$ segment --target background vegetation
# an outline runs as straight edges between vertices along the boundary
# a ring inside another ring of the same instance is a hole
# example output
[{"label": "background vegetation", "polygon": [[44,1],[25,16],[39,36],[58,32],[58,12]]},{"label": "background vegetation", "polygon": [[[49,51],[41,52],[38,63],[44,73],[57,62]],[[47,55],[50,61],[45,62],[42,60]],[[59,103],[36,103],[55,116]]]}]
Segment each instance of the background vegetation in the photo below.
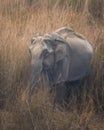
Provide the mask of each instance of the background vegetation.
[{"label": "background vegetation", "polygon": [[[103,124],[104,120],[104,26],[103,22],[104,12],[104,0],[43,0],[7,0],[0,0],[0,130],[89,130],[87,129],[96,130],[103,130],[104,128]],[[28,89],[29,85],[29,77],[30,57],[28,52],[28,48],[30,44],[31,38],[34,34],[39,33],[43,34],[51,32],[63,26],[70,27],[74,29],[74,30],[83,34],[90,40],[94,49],[94,55],[92,67],[89,76],[85,79],[82,91],[77,90],[78,96],[73,96],[73,89],[71,94],[72,98],[70,103],[65,108],[57,105],[53,108],[53,100],[54,95],[49,95],[46,90],[39,89],[39,90],[34,96],[31,104],[26,103]],[[80,96],[80,102],[78,101]]]}]

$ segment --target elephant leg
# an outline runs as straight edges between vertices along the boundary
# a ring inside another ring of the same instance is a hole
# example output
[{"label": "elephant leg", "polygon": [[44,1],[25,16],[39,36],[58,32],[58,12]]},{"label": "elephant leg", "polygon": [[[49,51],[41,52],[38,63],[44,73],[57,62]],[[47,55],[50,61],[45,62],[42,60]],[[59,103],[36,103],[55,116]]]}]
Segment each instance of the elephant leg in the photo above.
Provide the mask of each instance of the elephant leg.
[{"label": "elephant leg", "polygon": [[67,82],[65,83],[66,89],[66,99],[65,97],[66,100],[65,101],[69,103],[70,103],[71,99],[72,101],[73,96],[77,97],[77,99],[80,99],[80,95],[82,92],[82,87],[83,81],[82,80],[78,80],[78,81]]},{"label": "elephant leg", "polygon": [[62,104],[64,100],[65,92],[65,86],[63,84],[59,84],[57,85],[56,85],[55,98],[55,103]]}]

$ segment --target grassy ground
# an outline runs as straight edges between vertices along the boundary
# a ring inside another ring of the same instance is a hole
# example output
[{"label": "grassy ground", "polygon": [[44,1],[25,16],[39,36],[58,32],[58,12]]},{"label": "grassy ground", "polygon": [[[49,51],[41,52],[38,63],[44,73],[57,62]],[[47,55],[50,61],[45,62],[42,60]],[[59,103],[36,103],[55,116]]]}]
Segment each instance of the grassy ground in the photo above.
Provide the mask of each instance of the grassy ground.
[{"label": "grassy ground", "polygon": [[[89,130],[87,129],[95,130],[103,130],[104,128],[103,124],[104,120],[104,63],[101,61],[104,61],[104,26],[102,20],[95,20],[90,14],[82,13],[75,12],[68,8],[61,8],[55,7],[51,10],[47,8],[36,8],[30,7],[24,0],[21,4],[16,0],[14,2],[10,2],[10,0],[0,1],[0,63],[0,130]],[[41,89],[35,94],[30,105],[26,101],[27,97],[27,93],[29,85],[29,76],[30,58],[28,50],[32,36],[37,33],[41,33],[42,34],[51,32],[63,26],[70,27],[86,36],[91,42],[94,49],[94,54],[92,67],[89,76],[85,79],[82,93],[78,92],[81,96],[81,103],[76,96],[72,96],[72,100],[68,106],[67,110],[57,105],[53,110],[53,95],[49,95],[46,90],[42,91]]]}]

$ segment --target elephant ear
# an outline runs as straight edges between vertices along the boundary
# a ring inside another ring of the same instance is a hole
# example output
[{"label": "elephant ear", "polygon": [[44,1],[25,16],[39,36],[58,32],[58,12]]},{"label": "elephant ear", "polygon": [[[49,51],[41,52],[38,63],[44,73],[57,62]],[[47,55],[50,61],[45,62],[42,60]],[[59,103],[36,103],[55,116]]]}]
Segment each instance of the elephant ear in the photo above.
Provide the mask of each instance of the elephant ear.
[{"label": "elephant ear", "polygon": [[44,59],[44,67],[46,67],[47,73],[50,81],[54,84],[56,84],[63,81],[67,81],[68,77],[69,61],[70,63],[69,56],[69,51],[68,46],[65,41],[64,41],[60,38],[56,36],[55,37],[55,33],[53,37],[53,35],[51,35],[51,38],[45,39],[45,42],[44,43],[47,49],[47,54],[45,54]]},{"label": "elephant ear", "polygon": [[54,58],[55,62],[57,62],[65,58],[69,53],[68,54],[69,49],[68,51],[69,48],[68,45],[64,39],[60,37],[57,33],[53,33],[50,35],[46,35],[45,39],[44,40],[44,46],[45,50],[44,48],[45,52],[47,50],[47,58],[49,58],[48,55],[52,55],[51,54],[53,55],[55,59]]},{"label": "elephant ear", "polygon": [[55,50],[56,59],[56,63],[57,62],[64,59],[66,56],[67,58],[68,53],[67,55],[67,48],[66,44],[59,43],[61,42],[59,41],[55,41],[57,42],[58,42],[58,43]]},{"label": "elephant ear", "polygon": [[63,82],[68,80],[69,70],[70,62],[70,58],[69,51],[70,49],[68,45],[65,41],[60,42],[60,39],[59,41],[57,40],[56,39],[57,45],[55,51],[55,56],[56,70],[56,80],[55,78],[56,81],[54,82],[58,83]]},{"label": "elephant ear", "polygon": [[55,58],[56,62],[64,58],[66,58],[64,57],[68,55],[67,51],[69,51],[67,49],[69,48],[68,45],[65,40],[61,37],[60,36],[60,35],[54,32],[54,34],[53,32],[50,36],[49,34],[44,37],[46,37],[45,41],[45,45],[48,51],[49,49],[49,52],[54,52],[55,54]]}]

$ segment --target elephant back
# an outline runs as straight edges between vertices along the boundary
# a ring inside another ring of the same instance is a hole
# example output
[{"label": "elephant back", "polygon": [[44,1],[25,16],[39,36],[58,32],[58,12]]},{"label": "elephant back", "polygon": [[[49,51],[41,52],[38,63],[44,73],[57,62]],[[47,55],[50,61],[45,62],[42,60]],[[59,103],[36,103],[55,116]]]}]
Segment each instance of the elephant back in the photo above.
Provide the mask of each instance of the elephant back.
[{"label": "elephant back", "polygon": [[86,40],[86,38],[81,34],[74,31],[74,30],[70,28],[62,27],[62,28],[55,31],[55,32],[61,36],[62,38],[66,40],[68,38],[73,38],[77,37],[81,39]]}]

